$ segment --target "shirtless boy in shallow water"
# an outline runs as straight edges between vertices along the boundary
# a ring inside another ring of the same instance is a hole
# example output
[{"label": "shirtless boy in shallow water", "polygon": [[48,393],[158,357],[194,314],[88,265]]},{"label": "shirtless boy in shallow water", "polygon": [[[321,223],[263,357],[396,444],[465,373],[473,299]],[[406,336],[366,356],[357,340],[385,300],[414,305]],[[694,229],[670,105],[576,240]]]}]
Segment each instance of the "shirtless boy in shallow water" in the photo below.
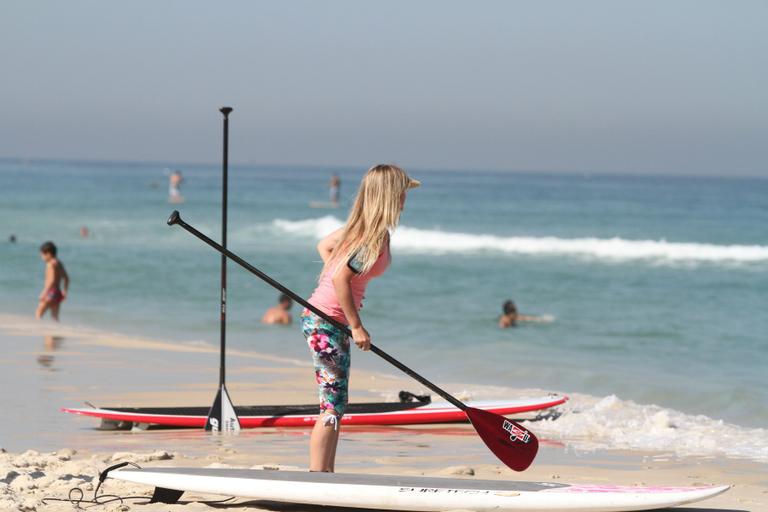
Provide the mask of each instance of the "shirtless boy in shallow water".
[{"label": "shirtless boy in shallow water", "polygon": [[268,309],[265,313],[262,319],[262,323],[267,324],[278,324],[287,325],[292,322],[292,318],[289,312],[292,306],[292,299],[288,296],[284,294],[280,294],[278,301],[278,305]]},{"label": "shirtless boy in shallow water", "polygon": [[57,249],[54,243],[49,241],[44,243],[40,248],[41,259],[46,263],[44,286],[39,298],[39,304],[35,314],[37,319],[41,319],[47,310],[50,310],[51,316],[55,321],[59,321],[59,311],[61,302],[66,299],[69,283],[69,277],[61,261],[57,259]]}]

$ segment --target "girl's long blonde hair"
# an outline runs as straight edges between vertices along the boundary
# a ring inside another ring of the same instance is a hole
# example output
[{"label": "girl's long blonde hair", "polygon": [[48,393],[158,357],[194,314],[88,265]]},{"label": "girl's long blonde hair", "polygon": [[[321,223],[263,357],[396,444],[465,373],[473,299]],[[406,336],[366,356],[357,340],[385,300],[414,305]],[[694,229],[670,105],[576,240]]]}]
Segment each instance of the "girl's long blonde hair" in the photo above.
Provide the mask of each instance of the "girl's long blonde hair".
[{"label": "girl's long blonde hair", "polygon": [[360,273],[367,273],[376,262],[386,242],[388,233],[397,226],[401,212],[401,196],[410,188],[418,186],[419,182],[410,178],[404,170],[392,164],[380,164],[370,168],[362,179],[356,198],[341,236],[333,250],[326,266],[335,264],[339,268],[338,262],[346,262],[354,256],[356,260],[361,266]]}]

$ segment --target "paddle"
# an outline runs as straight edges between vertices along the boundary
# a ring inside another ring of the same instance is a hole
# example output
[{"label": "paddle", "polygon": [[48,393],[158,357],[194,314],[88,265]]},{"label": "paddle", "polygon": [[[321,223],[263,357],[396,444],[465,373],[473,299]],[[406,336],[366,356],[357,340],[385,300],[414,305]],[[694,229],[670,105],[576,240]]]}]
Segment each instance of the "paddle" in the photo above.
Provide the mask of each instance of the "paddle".
[{"label": "paddle", "polygon": [[[226,365],[226,314],[227,306],[226,302],[227,294],[227,257],[222,253],[220,272],[220,351],[219,386],[215,399],[209,411],[205,427],[206,431],[214,431],[235,432],[240,430],[241,426],[226,387],[225,371]],[[225,252],[227,245],[228,180],[228,152],[229,114],[234,110],[230,107],[223,107],[219,109],[223,116],[223,147],[222,170],[222,245]]]},{"label": "paddle", "polygon": [[[522,471],[528,468],[533,461],[538,451],[538,441],[534,434],[515,422],[497,414],[468,406],[397,360],[372,343],[371,351],[436,393],[465,413],[481,438],[492,452],[506,465],[516,471]],[[289,296],[295,301],[345,332],[351,337],[351,332],[348,327],[331,318],[298,295],[235,254],[221,246],[182,220],[178,211],[173,211],[167,222],[170,225],[178,225],[258,277],[274,288]]]}]

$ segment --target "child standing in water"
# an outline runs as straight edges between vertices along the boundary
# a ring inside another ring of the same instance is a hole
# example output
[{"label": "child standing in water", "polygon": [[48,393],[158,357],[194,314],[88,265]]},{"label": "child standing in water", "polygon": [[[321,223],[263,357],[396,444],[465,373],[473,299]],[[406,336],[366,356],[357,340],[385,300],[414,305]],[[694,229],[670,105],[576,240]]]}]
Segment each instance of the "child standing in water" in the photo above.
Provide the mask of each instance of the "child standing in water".
[{"label": "child standing in water", "polygon": [[333,206],[337,206],[339,202],[340,189],[340,185],[341,181],[338,174],[334,173],[331,178],[329,185],[329,197],[330,201]]},{"label": "child standing in water", "polygon": [[36,318],[41,319],[45,312],[50,309],[52,318],[57,322],[59,319],[59,311],[61,302],[66,299],[69,283],[69,277],[62,263],[57,257],[57,248],[53,242],[48,241],[42,244],[40,248],[41,259],[46,263],[44,286],[39,298],[39,305],[36,311]]},{"label": "child standing in water", "polygon": [[[349,326],[354,343],[364,351],[370,350],[371,338],[358,315],[367,283],[385,272],[391,261],[389,246],[390,233],[397,226],[408,190],[419,186],[420,182],[409,177],[403,169],[393,165],[377,165],[368,170],[362,182],[345,226],[332,233],[319,242],[317,249],[324,263],[318,285],[308,302],[338,322]],[[319,391],[320,413],[312,432],[310,442],[310,471],[333,472],[341,418],[347,405],[350,358],[350,345],[348,336],[336,326],[305,309],[302,315],[302,328],[312,354]]]}]

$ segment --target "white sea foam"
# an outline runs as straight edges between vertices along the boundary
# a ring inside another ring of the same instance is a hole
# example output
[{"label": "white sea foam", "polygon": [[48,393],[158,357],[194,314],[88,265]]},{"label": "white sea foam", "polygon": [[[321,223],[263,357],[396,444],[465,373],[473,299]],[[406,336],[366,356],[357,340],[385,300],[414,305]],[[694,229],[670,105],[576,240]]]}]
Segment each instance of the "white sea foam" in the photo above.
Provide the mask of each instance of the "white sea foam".
[{"label": "white sea foam", "polygon": [[588,395],[575,394],[567,404],[561,406],[563,413],[560,417],[528,423],[529,428],[539,436],[547,439],[560,440],[578,449],[588,450],[599,449],[619,449],[661,451],[669,451],[681,456],[722,456],[747,459],[768,463],[768,430],[763,428],[746,428],[702,415],[692,415],[655,405],[643,405],[611,395],[601,398]]},{"label": "white sea foam", "polygon": [[[567,393],[570,400],[552,411],[545,412],[539,420],[522,422],[541,439],[561,442],[570,448],[582,451],[607,450],[629,450],[673,453],[678,456],[717,457],[747,459],[768,464],[768,429],[745,427],[713,419],[707,416],[690,414],[656,405],[641,404],[612,395],[601,397],[578,393]],[[516,389],[499,386],[479,385],[463,385],[459,390],[447,388],[462,400],[471,400],[517,398],[545,395],[547,391],[539,389]]]},{"label": "white sea foam", "polygon": [[[522,255],[561,255],[619,261],[634,260],[644,260],[661,263],[689,262],[732,263],[749,263],[768,262],[768,246],[754,245],[718,245],[714,244],[670,242],[663,240],[630,240],[616,237],[610,238],[506,237],[492,235],[430,230],[400,226],[393,237],[393,246],[401,250],[419,253],[460,253],[488,251]],[[318,218],[298,221],[276,220],[272,224],[280,232],[319,239],[342,225],[342,221],[331,215]]]},{"label": "white sea foam", "polygon": [[331,215],[321,217],[317,218],[294,221],[279,219],[273,220],[273,225],[280,231],[291,234],[311,237],[319,239],[329,234],[343,225],[343,221]]}]

